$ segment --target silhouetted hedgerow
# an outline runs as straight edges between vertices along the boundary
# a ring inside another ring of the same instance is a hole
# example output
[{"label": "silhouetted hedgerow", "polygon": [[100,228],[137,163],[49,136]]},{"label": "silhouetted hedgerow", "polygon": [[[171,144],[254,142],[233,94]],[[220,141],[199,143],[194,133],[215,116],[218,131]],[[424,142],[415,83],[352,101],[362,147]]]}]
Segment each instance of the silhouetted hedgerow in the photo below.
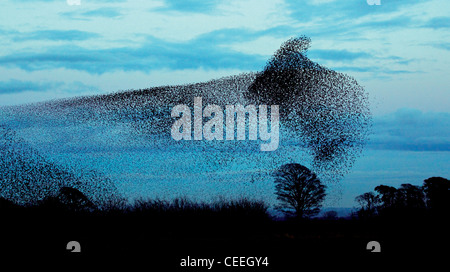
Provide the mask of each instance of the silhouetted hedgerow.
[{"label": "silhouetted hedgerow", "polygon": [[148,216],[151,218],[165,218],[176,219],[176,218],[196,221],[211,220],[234,220],[255,221],[268,220],[270,217],[267,211],[268,205],[262,201],[250,200],[245,198],[233,200],[227,200],[223,199],[218,201],[210,202],[195,202],[185,198],[176,198],[170,201],[164,200],[138,200],[129,207],[124,210],[131,215]]},{"label": "silhouetted hedgerow", "polygon": [[88,197],[78,190],[70,187],[62,187],[56,195],[52,196],[47,196],[41,200],[37,201],[33,204],[26,204],[20,205],[4,198],[0,198],[0,211],[3,215],[9,211],[18,210],[34,212],[33,216],[39,216],[39,214],[62,214],[102,216],[111,217],[117,216],[136,217],[143,217],[154,221],[163,220],[177,221],[175,220],[200,221],[253,221],[256,223],[262,220],[269,220],[268,208],[267,204],[259,200],[252,200],[244,198],[232,200],[221,199],[213,202],[195,202],[184,197],[171,200],[151,199],[146,200],[142,199],[137,200],[132,203],[128,203],[124,201],[111,202],[101,207],[94,204]]}]

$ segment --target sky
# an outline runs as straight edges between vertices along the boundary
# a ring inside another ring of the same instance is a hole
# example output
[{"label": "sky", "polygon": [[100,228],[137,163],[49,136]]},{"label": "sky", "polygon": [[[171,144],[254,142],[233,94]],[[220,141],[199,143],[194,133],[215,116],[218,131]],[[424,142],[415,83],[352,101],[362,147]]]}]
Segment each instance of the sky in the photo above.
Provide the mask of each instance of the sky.
[{"label": "sky", "polygon": [[424,111],[447,111],[449,102],[447,73],[450,62],[450,17],[448,13],[450,2],[443,0],[385,0],[379,5],[368,5],[365,0],[322,0],[300,1],[286,0],[242,1],[194,0],[132,1],[81,0],[79,5],[69,5],[76,0],[7,0],[2,2],[0,17],[0,105],[13,105],[65,97],[106,93],[123,90],[202,81],[243,72],[262,70],[267,60],[288,38],[305,35],[313,39],[308,57],[322,65],[355,77],[371,95],[374,114],[390,113],[402,108],[412,108]]},{"label": "sky", "polygon": [[[326,67],[353,76],[368,92],[374,116],[374,126],[368,148],[372,150],[416,152],[450,152],[449,68],[450,64],[450,2],[445,0],[381,0],[381,5],[368,5],[366,0],[269,0],[231,1],[209,0],[204,1],[184,0],[138,1],[124,0],[82,0],[75,6],[76,0],[3,0],[0,14],[0,106],[15,105],[83,95],[103,94],[123,90],[198,82],[251,71],[261,71],[272,54],[289,38],[305,35],[313,40],[307,57]],[[428,165],[416,158],[414,164]],[[448,160],[447,156],[441,157],[440,162]]]}]

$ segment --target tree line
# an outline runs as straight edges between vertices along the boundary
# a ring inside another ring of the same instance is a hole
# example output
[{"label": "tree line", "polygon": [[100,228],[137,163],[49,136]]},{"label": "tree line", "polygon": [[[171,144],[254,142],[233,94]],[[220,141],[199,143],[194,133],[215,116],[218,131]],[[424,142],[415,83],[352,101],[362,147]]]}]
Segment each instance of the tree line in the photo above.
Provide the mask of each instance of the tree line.
[{"label": "tree line", "polygon": [[[195,203],[186,199],[175,199],[173,203],[159,200],[138,201],[133,205],[127,205],[125,199],[120,199],[113,203],[106,203],[103,208],[97,207],[86,195],[74,188],[62,187],[56,196],[48,196],[39,202],[35,206],[45,210],[59,210],[75,212],[89,213],[102,211],[108,213],[117,211],[139,213],[144,210],[148,214],[155,215],[154,211],[170,214],[183,212],[187,215],[191,210],[194,214],[200,212],[204,214],[220,213],[225,214],[233,213],[248,216],[248,213],[255,214],[262,218],[267,216],[268,206],[262,201],[257,201],[246,199],[211,204]],[[402,184],[397,188],[386,185],[376,186],[372,192],[367,192],[356,197],[355,201],[360,205],[357,215],[361,218],[380,216],[417,214],[421,213],[450,214],[450,180],[442,177],[432,177],[425,180],[422,186],[408,184]],[[297,163],[289,163],[281,166],[273,172],[275,187],[275,193],[279,202],[275,208],[290,218],[303,219],[312,217],[319,213],[326,195],[326,187],[319,179],[316,174],[306,167]],[[0,210],[9,210],[19,206],[9,199],[0,198]],[[336,217],[336,212],[325,217]]]},{"label": "tree line", "polygon": [[407,215],[429,213],[443,216],[450,213],[450,180],[442,177],[432,177],[425,180],[422,186],[408,184],[402,184],[397,188],[392,186],[382,185],[376,186],[372,192],[367,192],[356,197],[355,200],[360,207],[357,213],[359,217],[390,216],[396,216],[400,214]]},{"label": "tree line", "polygon": [[[442,177],[432,177],[425,180],[422,186],[414,185],[408,183],[402,184],[397,188],[386,185],[379,185],[374,188],[374,191],[365,193],[356,197],[355,200],[360,207],[356,215],[361,218],[380,216],[406,216],[417,217],[425,214],[443,217],[450,215],[450,180]],[[274,172],[276,194],[280,204],[276,208],[285,213],[288,217],[301,218],[309,218],[319,213],[323,202],[326,196],[326,187],[318,178],[316,174],[303,165],[293,163],[282,166]]]}]

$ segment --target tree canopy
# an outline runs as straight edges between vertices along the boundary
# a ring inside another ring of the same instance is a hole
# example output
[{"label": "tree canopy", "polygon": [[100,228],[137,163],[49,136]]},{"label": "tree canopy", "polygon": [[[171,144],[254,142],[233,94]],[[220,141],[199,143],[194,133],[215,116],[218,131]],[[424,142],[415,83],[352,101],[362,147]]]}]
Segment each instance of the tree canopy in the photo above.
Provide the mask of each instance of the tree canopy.
[{"label": "tree canopy", "polygon": [[326,195],[325,190],[326,186],[322,184],[315,174],[305,166],[295,163],[283,165],[274,173],[276,186],[275,186],[277,198],[282,203],[276,208],[289,215],[293,215],[299,218],[309,217],[318,213],[319,212],[323,201]]}]

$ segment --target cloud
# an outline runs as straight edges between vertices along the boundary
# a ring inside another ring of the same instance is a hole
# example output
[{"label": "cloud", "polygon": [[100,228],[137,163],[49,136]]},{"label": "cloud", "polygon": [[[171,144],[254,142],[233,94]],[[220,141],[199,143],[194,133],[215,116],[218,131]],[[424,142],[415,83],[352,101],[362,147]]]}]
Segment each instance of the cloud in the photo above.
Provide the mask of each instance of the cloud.
[{"label": "cloud", "polygon": [[82,16],[104,17],[111,18],[120,16],[121,15],[121,11],[120,13],[119,9],[108,7],[104,8],[101,8],[81,13]]},{"label": "cloud", "polygon": [[314,5],[316,5],[329,4],[329,3],[337,1],[338,0],[313,0],[310,2]]},{"label": "cloud", "polygon": [[[356,19],[359,19],[369,15],[374,15],[385,14],[395,12],[405,7],[405,1],[399,0],[394,0],[384,3],[380,6],[371,6],[367,4],[367,1],[363,0],[333,1],[320,0],[310,1],[287,0],[286,2],[293,17],[306,22],[319,17],[323,21],[339,21],[343,19],[346,20],[350,19],[355,23],[357,23]],[[412,0],[407,3],[408,7],[427,1],[428,0]],[[336,25],[332,23],[328,26],[333,27]],[[352,23],[349,27],[355,27]]]},{"label": "cloud", "polygon": [[[434,85],[445,85],[444,77],[436,73],[444,68],[444,50],[450,50],[448,39],[430,28],[445,30],[449,19],[445,12],[445,2],[441,0],[435,1],[413,0],[409,1],[395,0],[384,1],[381,6],[368,6],[365,0],[333,1],[326,0],[300,1],[287,0],[267,1],[177,1],[173,0],[141,1],[126,1],[82,0],[82,6],[75,8],[67,6],[64,1],[56,0],[49,4],[40,2],[31,9],[31,0],[17,8],[15,1],[9,0],[5,6],[5,24],[1,25],[0,33],[4,39],[1,43],[0,64],[5,70],[48,71],[55,69],[67,70],[67,77],[70,82],[71,73],[85,71],[93,76],[108,73],[125,73],[165,71],[169,74],[186,70],[201,70],[207,72],[220,70],[257,71],[263,68],[269,56],[288,38],[303,35],[311,37],[312,45],[309,57],[327,67],[342,72],[348,72],[363,84],[375,86],[371,91],[376,91],[381,78],[395,80],[400,73],[404,82],[413,82],[417,72],[427,66],[436,68],[420,75],[424,78],[423,83],[415,84],[413,88],[418,95],[431,79]],[[385,97],[394,97],[403,90],[399,89]],[[4,76],[5,81],[9,79],[8,71]]]},{"label": "cloud", "polygon": [[444,43],[439,43],[431,45],[433,46],[433,47],[446,50],[450,51],[450,43],[442,42]]},{"label": "cloud", "polygon": [[447,28],[450,28],[450,17],[437,17],[429,20],[422,26],[435,29]]},{"label": "cloud", "polygon": [[[84,1],[89,1],[89,3],[98,3],[96,2],[105,3],[109,3],[113,2],[114,3],[119,2],[119,3],[123,2],[127,2],[129,0],[81,0],[83,4]],[[14,2],[66,2],[66,0],[14,0]]]},{"label": "cloud", "polygon": [[109,71],[121,70],[126,71],[147,71],[167,68],[177,70],[202,68],[207,69],[221,69],[238,68],[242,70],[259,70],[264,66],[266,59],[261,56],[241,53],[225,47],[217,46],[214,36],[221,34],[211,33],[190,41],[181,43],[164,41],[150,36],[148,41],[135,48],[126,47],[99,49],[93,48],[85,48],[73,45],[51,47],[43,52],[36,53],[20,52],[0,57],[0,66],[17,67],[30,71],[57,68],[64,68],[87,71],[96,74],[100,74]]},{"label": "cloud", "polygon": [[400,150],[423,151],[450,151],[450,113],[430,112],[424,112],[413,109],[402,109],[393,113],[374,118],[373,134],[369,143],[369,148],[377,149]]},{"label": "cloud", "polygon": [[102,61],[98,56],[95,56],[94,51],[84,50],[78,46],[76,50],[70,50],[69,47],[62,46],[60,47],[55,47],[43,53],[18,53],[13,55],[9,55],[4,57],[0,57],[0,65],[3,64],[7,66],[19,67],[26,70],[39,70],[63,67],[70,68],[75,64],[88,64]]},{"label": "cloud", "polygon": [[[236,69],[250,71],[258,71],[263,68],[268,58],[278,47],[261,52],[259,43],[253,43],[248,41],[258,41],[263,37],[269,39],[285,41],[285,37],[296,31],[290,26],[279,26],[261,30],[253,30],[242,28],[227,28],[209,32],[198,36],[194,39],[183,42],[173,42],[156,38],[152,36],[147,36],[144,41],[132,47],[98,48],[87,48],[74,45],[54,46],[43,51],[34,53],[24,50],[0,57],[0,66],[9,67],[17,67],[29,71],[59,68],[63,68],[84,71],[94,74],[100,74],[112,71],[141,71],[145,72],[164,69],[176,70],[193,69]],[[370,72],[385,76],[396,74],[403,74],[417,72],[403,69],[382,68],[366,61],[367,60],[383,59],[368,52],[355,50],[341,49],[312,49],[307,54],[311,59],[342,72]],[[70,38],[82,40],[97,37],[96,33],[77,31],[38,31],[27,36],[28,39],[45,39],[66,40]],[[396,56],[388,58],[398,64],[409,62],[401,57]],[[337,67],[333,62],[341,62]],[[364,65],[358,66],[362,61]],[[343,66],[342,62],[348,64]],[[361,62],[353,63],[357,60]]]},{"label": "cloud", "polygon": [[392,28],[396,28],[400,27],[401,28],[406,26],[410,27],[414,25],[418,26],[418,25],[410,16],[406,16],[402,15],[403,16],[399,16],[391,18],[386,19],[382,17],[380,18],[382,19],[377,19],[366,21],[360,23],[356,23],[353,27],[364,28],[373,28],[388,29],[392,30]]},{"label": "cloud", "polygon": [[206,12],[211,10],[215,8],[221,1],[219,0],[205,0],[201,1],[193,0],[164,0],[165,6],[157,9],[158,10],[165,11],[169,11],[192,12]]},{"label": "cloud", "polygon": [[[419,27],[423,24],[423,18],[415,14],[420,8],[420,4],[428,2],[425,0],[412,0],[407,2],[400,0],[396,0],[386,1],[379,6],[369,6],[365,0],[333,1],[306,1],[286,0],[287,6],[290,12],[290,17],[297,22],[306,25],[302,30],[302,34],[315,38],[319,37],[326,40],[335,39],[342,41],[352,41],[355,43],[372,37],[371,32],[378,34],[387,31],[408,29]],[[383,33],[383,37],[387,36]]]},{"label": "cloud", "polygon": [[100,35],[96,33],[76,30],[40,30],[38,31],[22,33],[16,33],[13,37],[13,41],[21,41],[40,40],[63,41],[82,41],[94,38],[100,37]]},{"label": "cloud", "polygon": [[83,82],[77,81],[70,82],[64,81],[42,81],[22,80],[12,79],[7,81],[0,81],[0,95],[13,94],[18,94],[26,92],[40,92],[38,93],[47,92],[52,93],[60,92],[69,95],[93,92],[99,88],[91,85],[84,84]]},{"label": "cloud", "polygon": [[60,1],[62,0],[16,0],[13,2],[53,2]]},{"label": "cloud", "polygon": [[419,73],[422,71],[414,71],[398,69],[391,69],[383,67],[373,66],[332,66],[331,68],[339,72],[354,72],[367,73],[371,73],[376,75],[383,76],[395,74],[406,74]]},{"label": "cloud", "polygon": [[122,10],[118,8],[108,7],[101,7],[103,8],[99,8],[82,12],[79,10],[72,11],[60,13],[63,17],[68,17],[72,19],[84,20],[88,18],[91,19],[100,18],[98,17],[105,18],[115,18],[123,15],[121,11]]},{"label": "cloud", "polygon": [[329,60],[338,61],[352,61],[361,58],[370,58],[373,56],[372,55],[366,52],[352,52],[344,49],[342,50],[336,50],[316,49],[312,49],[308,54],[308,56],[312,59]]},{"label": "cloud", "polygon": [[20,93],[23,92],[29,91],[38,92],[46,91],[62,85],[64,83],[58,82],[44,82],[22,81],[18,80],[10,79],[12,80],[4,81],[0,81],[0,94]]}]

